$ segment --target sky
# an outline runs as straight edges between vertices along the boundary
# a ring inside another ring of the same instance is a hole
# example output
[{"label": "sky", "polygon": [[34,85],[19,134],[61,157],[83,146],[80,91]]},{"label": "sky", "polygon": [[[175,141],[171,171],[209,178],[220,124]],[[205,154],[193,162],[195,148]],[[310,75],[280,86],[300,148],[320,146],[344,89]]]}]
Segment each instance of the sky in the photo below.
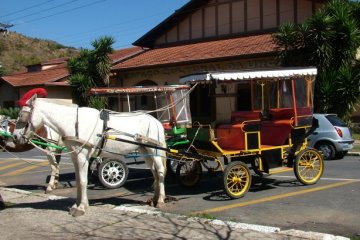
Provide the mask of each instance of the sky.
[{"label": "sky", "polygon": [[103,36],[112,36],[115,40],[114,49],[119,49],[131,47],[133,42],[142,36],[177,10],[190,0],[1,0],[0,5],[0,23],[5,24],[15,24],[9,30],[31,37],[50,40],[53,40],[63,45],[78,48],[91,48],[91,42],[96,39]]}]

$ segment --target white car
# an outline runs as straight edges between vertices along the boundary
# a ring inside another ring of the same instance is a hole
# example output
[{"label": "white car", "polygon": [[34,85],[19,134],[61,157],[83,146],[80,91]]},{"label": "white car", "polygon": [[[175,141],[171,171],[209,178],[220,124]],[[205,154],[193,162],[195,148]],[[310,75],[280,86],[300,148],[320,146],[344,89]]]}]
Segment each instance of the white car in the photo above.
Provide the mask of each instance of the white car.
[{"label": "white car", "polygon": [[344,157],[347,153],[347,152],[353,148],[354,139],[352,137],[351,132],[347,125],[335,114],[314,114],[313,117],[318,120],[319,126],[308,138],[309,142],[308,145],[317,149],[322,152],[325,160],[336,159],[340,159]]}]

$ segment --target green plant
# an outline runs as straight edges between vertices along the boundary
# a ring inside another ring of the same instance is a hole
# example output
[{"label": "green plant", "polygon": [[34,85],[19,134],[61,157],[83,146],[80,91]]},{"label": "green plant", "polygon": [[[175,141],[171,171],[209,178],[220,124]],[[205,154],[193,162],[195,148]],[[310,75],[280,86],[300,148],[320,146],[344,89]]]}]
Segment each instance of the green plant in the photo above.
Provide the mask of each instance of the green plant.
[{"label": "green plant", "polygon": [[111,47],[114,42],[113,38],[109,37],[104,37],[92,42],[93,50],[82,49],[78,57],[71,58],[68,62],[68,68],[71,75],[69,78],[70,83],[74,88],[73,96],[75,101],[81,106],[91,106],[99,109],[102,106],[106,106],[107,99],[95,97],[88,97],[88,92],[91,88],[108,86],[109,82],[109,76],[112,62],[108,55],[114,50]]},{"label": "green plant", "polygon": [[17,108],[13,108],[9,107],[11,108],[0,108],[0,115],[4,115],[10,117],[12,119],[16,119],[18,116],[20,109],[16,107]]},{"label": "green plant", "polygon": [[216,218],[216,217],[212,215],[206,213],[202,213],[200,214],[196,214],[195,217],[204,218],[211,220],[217,219]]},{"label": "green plant", "polygon": [[355,140],[360,140],[360,133],[353,133],[352,135]]},{"label": "green plant", "polygon": [[347,0],[332,0],[323,8],[322,8],[304,23],[299,25],[291,24],[280,25],[278,33],[274,34],[274,38],[278,46],[279,57],[283,66],[315,66],[319,69],[315,87],[315,92],[317,96],[314,103],[315,112],[321,112],[336,113],[343,119],[348,120],[360,95],[360,64],[356,60],[356,53],[360,45],[360,22],[358,15],[360,12],[360,3]]},{"label": "green plant", "polygon": [[88,105],[89,107],[94,108],[100,110],[106,108],[108,103],[107,104],[107,99],[106,97],[92,96],[90,98],[89,96]]}]

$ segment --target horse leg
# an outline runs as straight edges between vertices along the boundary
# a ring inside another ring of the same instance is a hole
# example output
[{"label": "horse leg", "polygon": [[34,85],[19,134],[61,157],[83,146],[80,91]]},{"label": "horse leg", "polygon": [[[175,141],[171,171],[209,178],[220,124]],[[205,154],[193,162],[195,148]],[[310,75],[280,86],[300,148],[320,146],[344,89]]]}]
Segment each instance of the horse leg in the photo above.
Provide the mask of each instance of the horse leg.
[{"label": "horse leg", "polygon": [[154,156],[153,158],[155,169],[156,169],[155,174],[157,174],[157,180],[158,178],[157,187],[157,192],[154,193],[157,194],[153,197],[157,197],[157,203],[156,207],[160,208],[164,207],[166,195],[165,194],[165,186],[164,184],[166,172],[166,157],[162,155],[158,155],[160,156]]},{"label": "horse leg", "polygon": [[[51,152],[47,154],[48,162],[49,160],[51,170],[51,174],[49,182],[47,187],[45,193],[50,193],[57,188],[58,183],[59,179],[59,169],[61,156],[60,155],[56,155]],[[61,153],[61,151],[56,151],[56,153]]]},{"label": "horse leg", "polygon": [[[70,209],[70,214],[75,217],[80,216],[84,214],[89,205],[87,194],[87,189],[88,177],[87,179],[88,171],[88,161],[86,156],[88,155],[88,150],[84,148],[77,154],[72,152],[72,160],[74,164],[75,170],[76,181],[77,189],[77,198],[76,202]],[[74,147],[67,148],[70,149],[74,150]],[[76,146],[75,149],[77,149]]]},{"label": "horse leg", "polygon": [[154,181],[152,186],[154,190],[154,196],[146,201],[150,206],[152,206],[156,207],[158,203],[159,193],[159,186],[158,188],[159,182],[159,178],[152,160],[151,160],[148,165],[150,166],[150,169],[154,178]]},{"label": "horse leg", "polygon": [[147,160],[148,164],[149,165],[151,170],[154,177],[154,195],[152,201],[155,207],[159,207],[159,208],[163,207],[163,206],[165,202],[165,190],[164,183],[166,171],[166,158],[162,155],[152,150],[153,151],[149,151],[152,156],[151,155],[150,160]]}]

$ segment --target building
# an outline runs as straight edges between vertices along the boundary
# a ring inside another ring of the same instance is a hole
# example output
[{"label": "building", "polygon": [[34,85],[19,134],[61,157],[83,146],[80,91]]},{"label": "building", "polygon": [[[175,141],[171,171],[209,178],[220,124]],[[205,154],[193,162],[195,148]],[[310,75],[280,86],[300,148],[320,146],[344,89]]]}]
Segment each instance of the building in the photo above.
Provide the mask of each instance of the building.
[{"label": "building", "polygon": [[[224,70],[257,69],[279,66],[276,56],[276,45],[273,41],[272,35],[280,24],[287,22],[300,23],[309,17],[327,1],[325,0],[191,0],[154,28],[133,43],[136,47],[118,51],[113,58],[113,65],[110,83],[111,87],[146,85],[178,84],[178,77],[196,72]],[[240,95],[243,100],[248,98],[249,90],[240,88],[235,89],[215,88],[204,86],[195,90],[191,95],[193,119],[204,122],[210,122],[216,119],[227,119],[231,111],[242,110],[238,104]],[[71,99],[71,90],[66,81],[68,74],[61,64],[45,69],[43,65],[37,73],[30,71],[17,75],[3,77],[4,84],[8,84],[7,88],[15,88],[20,95],[28,89],[37,86],[45,86],[49,91],[49,97],[65,99]],[[111,110],[123,111],[127,109],[117,96],[109,96]],[[44,74],[48,77],[32,79],[31,76]],[[147,101],[141,101],[140,107],[146,108]],[[9,105],[5,103],[14,100],[0,100],[0,104]],[[51,76],[51,72],[57,72],[56,76]],[[136,98],[132,104],[136,104]],[[225,108],[221,106],[230,106]]]},{"label": "building", "polygon": [[[287,22],[300,23],[309,17],[326,2],[325,1],[315,0],[194,0],[189,2],[143,36],[133,44],[145,48],[144,52],[127,60],[113,66],[114,75],[111,81],[111,86],[131,86],[149,84],[178,84],[179,77],[188,74],[205,71],[252,69],[275,67],[279,65],[276,56],[276,45],[273,41],[272,35],[280,24]],[[213,88],[210,85],[195,89],[191,96],[192,113],[194,121],[211,122],[215,119],[219,121],[228,119],[232,111],[241,110],[246,110],[246,104],[241,107],[237,104],[241,97],[242,101],[248,101],[249,89],[235,88],[237,89]],[[122,111],[127,109],[112,100],[114,110]]]}]

